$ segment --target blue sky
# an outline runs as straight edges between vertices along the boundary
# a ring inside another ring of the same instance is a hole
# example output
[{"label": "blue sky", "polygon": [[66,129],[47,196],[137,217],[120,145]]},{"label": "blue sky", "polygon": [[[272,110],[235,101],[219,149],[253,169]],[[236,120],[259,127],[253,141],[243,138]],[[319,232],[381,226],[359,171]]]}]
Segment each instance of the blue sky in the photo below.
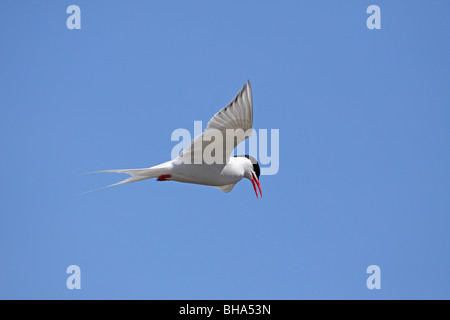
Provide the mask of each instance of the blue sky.
[{"label": "blue sky", "polygon": [[[0,159],[0,298],[57,299],[450,299],[450,265],[450,89],[449,1],[226,1],[27,1],[3,1],[0,16],[0,90],[2,155]],[[80,193],[119,181],[124,175],[82,175],[93,170],[148,167],[169,160],[174,143],[169,138],[175,128],[193,129],[193,120],[208,121],[212,115],[231,100],[248,78],[252,81],[254,104],[254,129],[280,129],[280,167],[277,175],[260,177],[264,197],[257,201],[249,181],[241,181],[229,195],[208,187],[150,180],[80,195]],[[81,267],[81,290],[66,289],[66,269],[70,264]],[[370,264],[381,267],[381,290],[366,289],[366,269]],[[381,7],[381,31],[366,28],[367,7],[373,3]],[[67,9],[72,3],[81,7],[81,30],[66,29]]]}]

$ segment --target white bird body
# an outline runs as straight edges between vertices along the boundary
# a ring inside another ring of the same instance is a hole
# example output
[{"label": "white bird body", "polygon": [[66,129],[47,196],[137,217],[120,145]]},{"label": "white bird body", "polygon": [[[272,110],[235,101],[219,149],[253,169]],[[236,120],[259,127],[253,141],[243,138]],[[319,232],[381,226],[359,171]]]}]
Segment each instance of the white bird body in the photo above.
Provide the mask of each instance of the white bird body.
[{"label": "white bird body", "polygon": [[[259,181],[260,168],[255,158],[248,156],[230,156],[234,148],[251,134],[253,118],[253,110],[251,86],[249,81],[231,102],[214,115],[209,122],[205,131],[193,140],[189,146],[175,159],[149,168],[135,169],[126,169],[97,171],[102,172],[125,173],[132,177],[109,186],[114,186],[122,184],[154,178],[160,181],[175,181],[216,187],[224,192],[230,192],[237,183],[244,178],[251,180],[257,197],[256,182],[261,193]],[[210,136],[219,131],[224,136],[222,157],[219,161],[209,164],[205,163],[205,159],[199,157],[203,157],[205,148],[212,143]],[[246,131],[246,135],[232,136],[231,150],[225,148],[228,135],[227,129]]]},{"label": "white bird body", "polygon": [[[176,159],[148,169],[149,170],[148,174],[152,177],[159,177],[162,175],[168,175],[172,176],[162,180],[183,182],[186,183],[200,184],[210,186],[222,186],[231,184],[235,184],[245,177],[246,168],[248,172],[252,169],[251,161],[250,163],[247,158],[241,157],[231,157],[227,164],[213,164],[209,165],[201,164],[193,164],[177,163]],[[146,175],[145,169],[143,169],[142,175]]]}]

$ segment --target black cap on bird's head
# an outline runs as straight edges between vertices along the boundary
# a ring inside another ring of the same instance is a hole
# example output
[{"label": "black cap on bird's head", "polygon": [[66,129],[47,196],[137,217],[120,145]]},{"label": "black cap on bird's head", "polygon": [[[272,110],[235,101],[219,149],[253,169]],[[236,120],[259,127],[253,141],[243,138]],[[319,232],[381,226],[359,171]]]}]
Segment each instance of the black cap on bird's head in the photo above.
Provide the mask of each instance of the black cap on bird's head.
[{"label": "black cap on bird's head", "polygon": [[253,185],[256,195],[257,199],[258,197],[258,192],[257,194],[256,184],[257,184],[259,190],[262,198],[262,193],[260,184],[259,180],[260,174],[260,168],[259,164],[257,160],[251,156],[247,155],[244,156],[244,157],[250,160],[253,166],[253,169],[254,173],[252,173],[252,177],[251,181]]},{"label": "black cap on bird's head", "polygon": [[256,175],[259,181],[260,173],[260,167],[258,161],[254,158],[248,155],[245,155],[245,157],[251,161],[253,165],[253,170],[254,170]]}]

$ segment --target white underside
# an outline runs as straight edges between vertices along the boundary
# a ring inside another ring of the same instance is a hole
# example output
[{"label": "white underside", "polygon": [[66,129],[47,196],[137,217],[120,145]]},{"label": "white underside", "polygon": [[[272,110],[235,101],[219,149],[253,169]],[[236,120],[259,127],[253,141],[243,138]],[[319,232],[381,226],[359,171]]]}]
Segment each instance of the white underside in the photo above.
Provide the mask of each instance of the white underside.
[{"label": "white underside", "polygon": [[227,186],[233,184],[233,185],[240,181],[244,176],[245,171],[241,163],[244,158],[236,157],[231,157],[226,164],[213,164],[209,165],[205,164],[177,164],[175,160],[167,163],[167,174],[172,175],[168,180],[186,183],[199,184],[211,186]]}]

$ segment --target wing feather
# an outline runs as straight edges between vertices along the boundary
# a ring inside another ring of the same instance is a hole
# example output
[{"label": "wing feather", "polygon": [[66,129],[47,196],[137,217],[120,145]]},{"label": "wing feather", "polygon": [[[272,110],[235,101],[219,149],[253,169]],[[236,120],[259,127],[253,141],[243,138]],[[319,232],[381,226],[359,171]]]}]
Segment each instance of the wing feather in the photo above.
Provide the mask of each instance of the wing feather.
[{"label": "wing feather", "polygon": [[[227,162],[235,147],[250,136],[253,122],[253,109],[252,92],[249,80],[238,93],[232,101],[216,113],[209,121],[206,129],[203,133],[192,140],[189,146],[180,154],[179,158],[190,159],[191,163],[203,163],[204,158],[194,162],[197,156],[203,157],[203,152],[208,145],[215,141],[210,137],[214,135],[214,131],[220,131],[223,137],[222,146],[223,146],[222,159],[223,163]],[[243,135],[227,136],[227,129],[231,129],[236,130],[241,129],[247,134]],[[227,150],[226,148],[226,139],[233,139],[233,150]]]}]

